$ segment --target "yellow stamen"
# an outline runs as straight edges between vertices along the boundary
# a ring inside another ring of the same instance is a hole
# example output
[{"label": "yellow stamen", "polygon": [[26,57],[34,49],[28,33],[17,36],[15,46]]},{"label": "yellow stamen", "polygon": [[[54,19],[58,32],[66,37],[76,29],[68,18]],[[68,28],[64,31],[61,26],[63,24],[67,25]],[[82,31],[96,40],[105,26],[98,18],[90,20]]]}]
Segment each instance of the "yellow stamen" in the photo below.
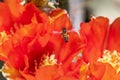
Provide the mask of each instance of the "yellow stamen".
[{"label": "yellow stamen", "polygon": [[50,57],[47,55],[43,57],[43,63],[42,61],[41,66],[53,65],[57,64],[57,59],[55,59],[55,55],[53,53]]},{"label": "yellow stamen", "polygon": [[120,52],[119,54],[116,50],[112,52],[108,50],[105,50],[102,58],[100,58],[97,60],[104,63],[108,63],[116,70],[117,74],[120,70]]}]

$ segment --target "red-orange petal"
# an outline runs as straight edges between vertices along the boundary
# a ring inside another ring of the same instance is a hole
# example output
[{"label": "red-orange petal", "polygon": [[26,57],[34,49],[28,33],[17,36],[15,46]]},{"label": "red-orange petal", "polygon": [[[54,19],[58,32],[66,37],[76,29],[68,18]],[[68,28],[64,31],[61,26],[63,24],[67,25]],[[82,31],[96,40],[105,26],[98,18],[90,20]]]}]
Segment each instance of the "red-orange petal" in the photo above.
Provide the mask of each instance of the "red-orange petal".
[{"label": "red-orange petal", "polygon": [[35,76],[31,75],[32,74],[27,74],[21,71],[19,71],[24,78],[26,80],[36,80]]},{"label": "red-orange petal", "polygon": [[24,9],[22,5],[20,5],[20,1],[22,0],[4,0],[4,4],[5,2],[8,6],[10,10],[12,15],[14,16],[12,16],[15,20],[15,18],[20,16],[20,15],[23,11]]},{"label": "red-orange petal", "polygon": [[102,80],[116,80],[116,72],[114,68],[109,64],[106,63],[105,66],[105,70],[104,74],[102,78]]},{"label": "red-orange petal", "polygon": [[109,64],[107,63],[95,62],[91,64],[90,65],[90,71],[91,77],[95,78],[95,80],[116,80],[116,72],[114,68]]},{"label": "red-orange petal", "polygon": [[84,42],[85,46],[86,45],[83,51],[83,57],[86,62],[89,62],[97,60],[99,56],[100,57],[102,55],[102,51],[104,47],[104,42],[106,37],[106,33],[108,28],[108,22],[109,22],[107,18],[103,17],[97,17],[96,19],[92,19],[89,23],[81,23],[80,32],[81,37]]},{"label": "red-orange petal", "polygon": [[9,7],[7,5],[7,4],[0,2],[0,31],[7,30],[8,30],[12,27],[10,26],[14,26],[12,25],[13,21],[12,17]]},{"label": "red-orange petal", "polygon": [[53,66],[46,66],[40,67],[40,68],[36,70],[36,80],[57,80],[57,78],[58,78],[62,75],[63,75],[62,71],[58,68],[60,67],[55,65]]},{"label": "red-orange petal", "polygon": [[80,80],[78,79],[73,78],[75,77],[70,76],[63,76],[59,79],[56,80]]},{"label": "red-orange petal", "polygon": [[120,72],[118,72],[118,74],[116,76],[116,80],[120,80]]},{"label": "red-orange petal", "polygon": [[113,50],[111,51],[116,50],[119,52],[120,52],[120,17],[118,17],[112,24],[110,27],[107,41],[107,46],[105,47],[109,50]]},{"label": "red-orange petal", "polygon": [[45,47],[47,44],[50,36],[51,35],[47,33],[43,36],[39,36],[39,39],[38,39],[41,46],[41,47]]},{"label": "red-orange petal", "polygon": [[61,28],[71,29],[72,28],[72,24],[69,17],[67,13],[68,12],[62,9],[58,8],[54,10],[48,15],[53,19],[54,26],[54,30],[62,31],[61,30],[63,29]]},{"label": "red-orange petal", "polygon": [[8,59],[7,60],[9,61],[7,61],[9,64],[10,65],[16,69],[24,69],[25,65],[24,60],[24,54],[25,54],[23,50],[24,47],[18,46],[14,47],[16,48],[12,48],[8,55]]},{"label": "red-orange petal", "polygon": [[105,65],[103,63],[97,62],[93,62],[95,63],[91,63],[89,69],[90,69],[90,73],[91,73],[93,77],[94,75],[94,78],[98,79],[96,80],[101,80],[103,75],[104,75],[105,69]]}]

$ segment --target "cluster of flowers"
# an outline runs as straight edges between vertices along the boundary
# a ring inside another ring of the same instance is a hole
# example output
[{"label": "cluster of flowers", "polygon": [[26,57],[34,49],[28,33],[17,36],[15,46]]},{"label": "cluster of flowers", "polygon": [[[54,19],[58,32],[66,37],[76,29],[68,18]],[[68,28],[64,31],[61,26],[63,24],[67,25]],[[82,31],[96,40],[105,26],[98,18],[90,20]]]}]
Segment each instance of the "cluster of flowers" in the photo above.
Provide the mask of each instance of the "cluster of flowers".
[{"label": "cluster of flowers", "polygon": [[3,0],[5,1],[0,3],[0,59],[5,62],[4,67],[3,65],[2,71],[5,77],[11,80],[120,80],[120,44],[120,18],[117,18],[110,26],[108,18],[103,17],[91,18],[91,21],[87,23],[81,23],[79,32],[75,32],[73,29],[72,24],[66,11],[62,9],[58,8],[57,8],[53,10],[48,13],[46,13],[37,8],[33,3],[28,3],[24,5],[20,5],[20,0]]}]

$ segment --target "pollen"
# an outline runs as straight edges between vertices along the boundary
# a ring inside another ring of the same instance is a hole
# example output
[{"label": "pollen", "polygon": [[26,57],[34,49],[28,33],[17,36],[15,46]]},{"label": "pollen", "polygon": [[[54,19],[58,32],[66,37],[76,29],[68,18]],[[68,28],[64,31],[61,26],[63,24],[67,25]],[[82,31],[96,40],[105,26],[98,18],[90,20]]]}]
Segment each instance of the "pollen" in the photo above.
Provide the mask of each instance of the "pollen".
[{"label": "pollen", "polygon": [[55,55],[53,54],[49,56],[48,55],[44,56],[42,60],[41,66],[53,65],[57,64],[57,59],[55,59]]},{"label": "pollen", "polygon": [[102,58],[100,58],[97,60],[104,63],[108,63],[116,70],[117,74],[120,70],[120,53],[115,50],[113,51],[105,50]]},{"label": "pollen", "polygon": [[4,31],[2,32],[0,32],[0,45],[2,45],[2,43],[3,43],[7,40],[9,39],[9,35],[6,35],[8,34]]}]

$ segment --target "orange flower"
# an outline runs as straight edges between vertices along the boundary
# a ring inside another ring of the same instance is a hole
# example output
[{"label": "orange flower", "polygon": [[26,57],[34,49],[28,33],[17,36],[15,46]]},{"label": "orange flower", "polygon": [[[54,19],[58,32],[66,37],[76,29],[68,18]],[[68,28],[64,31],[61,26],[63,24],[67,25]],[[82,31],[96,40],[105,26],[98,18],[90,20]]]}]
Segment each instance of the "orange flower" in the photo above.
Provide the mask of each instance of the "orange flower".
[{"label": "orange flower", "polygon": [[[12,48],[13,44],[11,43],[14,42],[12,43],[16,43],[17,40],[19,40],[21,37],[21,39],[26,36],[30,36],[31,35],[32,37],[37,30],[37,28],[35,29],[33,28],[37,25],[38,27],[38,23],[42,26],[45,21],[46,25],[48,24],[48,16],[43,12],[36,8],[33,4],[29,4],[25,6],[21,6],[19,1],[19,4],[17,0],[8,1],[10,0],[5,0],[5,2],[1,2],[1,5],[0,6],[2,6],[0,9],[1,10],[0,14],[1,16],[0,20],[1,24],[0,23],[1,29],[0,28],[1,34],[1,39],[2,37],[4,41],[4,42],[2,41],[1,48],[0,46],[1,52],[1,54],[5,59],[7,55],[10,48]],[[14,33],[14,37],[12,36],[13,39],[12,39],[12,42],[9,40],[5,39],[4,38],[9,37],[9,39],[12,34],[13,35]],[[9,5],[12,5],[16,7],[18,7],[19,5],[20,9],[14,8],[11,9],[11,6]],[[21,8],[25,9],[21,11]],[[14,12],[13,14],[12,10],[16,11]],[[33,27],[28,27],[30,26],[35,26]],[[3,34],[4,32],[5,30],[5,34]],[[15,15],[14,13],[15,13],[17,14]],[[4,55],[2,54],[3,52],[4,54]],[[16,40],[16,41],[13,41],[14,40]],[[9,48],[7,48],[8,47],[9,45]],[[19,12],[19,16],[18,14]],[[39,28],[38,30],[40,30]],[[6,47],[7,49],[6,51]],[[34,24],[31,24],[32,23]],[[42,28],[41,29],[42,31]]]},{"label": "orange flower", "polygon": [[[41,80],[39,79],[48,80],[63,80],[70,79],[70,76],[72,80],[79,79],[79,77],[76,78],[75,75],[79,76],[79,74],[75,72],[79,72],[77,67],[77,71],[74,71],[74,69],[70,69],[72,63],[72,59],[78,54],[83,46],[81,45],[81,41],[79,35],[74,31],[72,31],[72,26],[70,21],[68,15],[65,10],[60,9],[56,9],[49,13],[48,14],[41,11],[31,3],[26,4],[23,6],[19,4],[18,5],[19,1],[18,2],[13,0],[11,1],[6,0],[5,2],[1,3],[4,7],[0,9],[2,10],[5,8],[9,10],[9,14],[7,11],[0,13],[3,16],[5,12],[9,17],[8,18],[8,22],[9,24],[4,23],[2,20],[1,25],[2,28],[0,34],[1,34],[0,39],[1,37],[0,46],[0,59],[5,61],[5,63],[3,67],[3,72],[8,74],[5,75],[9,78],[16,80]],[[67,36],[68,40],[66,43],[65,38],[63,32],[62,33],[63,28],[67,30],[66,31],[65,35]],[[17,6],[12,9],[11,5]],[[7,17],[2,16],[3,20]],[[56,30],[57,34],[53,32],[55,32]],[[45,73],[44,69],[45,70],[47,71]],[[45,76],[48,75],[48,77]],[[3,25],[6,24],[5,26]]]},{"label": "orange flower", "polygon": [[[108,22],[109,22],[107,18],[103,17],[98,17],[95,19],[91,18],[93,19],[88,23],[81,23],[81,27],[80,32],[81,35],[84,40],[84,44],[86,44],[86,46],[83,52],[83,56],[86,56],[84,57],[86,62],[91,61],[97,60],[97,59],[102,56],[104,50],[111,50],[109,51],[117,50],[118,52],[120,51],[119,48],[119,36],[118,38],[119,32],[119,27],[120,23],[119,25],[120,18],[118,18],[109,26]],[[116,43],[114,42],[115,40],[116,42]]]},{"label": "orange flower", "polygon": [[[0,59],[4,61],[5,63],[2,69],[3,74],[8,78],[10,79],[17,80],[119,80],[120,70],[120,56],[119,51],[120,53],[119,42],[119,26],[120,18],[118,18],[114,21],[112,25],[109,25],[109,21],[107,18],[103,17],[92,18],[92,20],[88,23],[81,23],[81,25],[80,34],[79,34],[73,30],[71,22],[67,13],[65,10],[58,8],[55,9],[49,13],[46,13],[40,10],[32,3],[28,3],[24,5],[20,5],[20,0],[5,0],[5,2],[1,2],[0,5],[0,10],[4,12],[0,12],[1,17],[0,20]],[[113,42],[116,41],[116,43]]]},{"label": "orange flower", "polygon": [[88,71],[86,72],[84,70],[84,74],[85,72],[87,76],[88,77],[84,77],[89,80],[89,79],[96,80],[120,80],[115,76],[118,76],[120,71],[120,67],[119,69],[120,63],[120,56],[119,51],[120,53],[119,44],[119,28],[120,22],[119,24],[120,18],[117,18],[110,26],[108,22],[109,22],[107,18],[103,17],[98,17],[96,18],[92,18],[92,20],[88,23],[83,23],[81,24],[80,35],[82,39],[83,43],[84,41],[85,47],[83,49],[83,59],[89,64],[87,68],[85,70],[88,68]]}]

